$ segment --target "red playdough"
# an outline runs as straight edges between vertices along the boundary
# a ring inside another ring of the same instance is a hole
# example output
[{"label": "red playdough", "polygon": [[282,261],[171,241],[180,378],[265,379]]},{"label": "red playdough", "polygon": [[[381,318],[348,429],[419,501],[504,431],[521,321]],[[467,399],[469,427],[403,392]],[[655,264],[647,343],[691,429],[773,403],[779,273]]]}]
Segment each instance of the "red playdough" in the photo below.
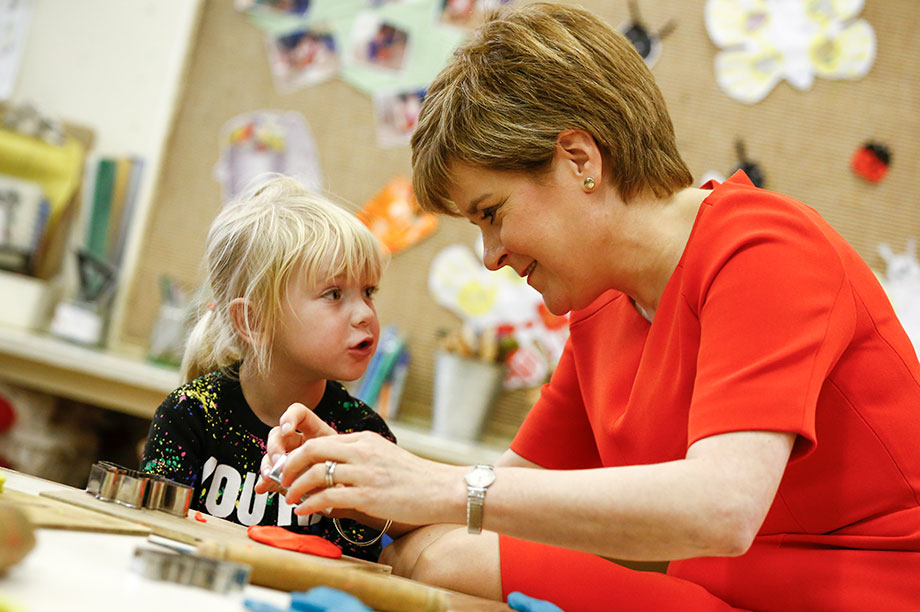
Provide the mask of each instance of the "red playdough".
[{"label": "red playdough", "polygon": [[319,536],[295,533],[279,526],[266,526],[255,525],[248,527],[247,532],[250,539],[279,548],[330,558],[340,558],[343,554],[339,547]]}]

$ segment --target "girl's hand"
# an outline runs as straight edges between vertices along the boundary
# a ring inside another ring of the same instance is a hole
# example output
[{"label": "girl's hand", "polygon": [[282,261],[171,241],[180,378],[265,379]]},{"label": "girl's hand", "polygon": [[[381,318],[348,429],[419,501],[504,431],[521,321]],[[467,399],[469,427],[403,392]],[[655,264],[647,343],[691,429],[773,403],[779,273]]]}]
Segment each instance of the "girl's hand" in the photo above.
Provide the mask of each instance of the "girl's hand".
[{"label": "girl's hand", "polygon": [[334,436],[338,433],[320,418],[316,416],[314,412],[301,403],[293,403],[282,415],[278,426],[271,429],[267,440],[266,453],[262,460],[260,468],[260,477],[255,487],[255,492],[259,494],[267,492],[280,490],[277,484],[267,478],[272,468],[281,456],[286,454],[302,445],[306,441],[319,436]]},{"label": "girl's hand", "polygon": [[[464,524],[467,492],[463,476],[469,468],[443,464],[423,459],[404,450],[377,434],[370,432],[358,432],[333,436],[318,436],[305,441],[288,455],[282,477],[282,484],[288,487],[287,502],[296,506],[294,512],[299,515],[307,515],[328,508],[356,510],[369,515],[417,525],[439,522]],[[332,487],[326,488],[327,460],[336,462]]]}]

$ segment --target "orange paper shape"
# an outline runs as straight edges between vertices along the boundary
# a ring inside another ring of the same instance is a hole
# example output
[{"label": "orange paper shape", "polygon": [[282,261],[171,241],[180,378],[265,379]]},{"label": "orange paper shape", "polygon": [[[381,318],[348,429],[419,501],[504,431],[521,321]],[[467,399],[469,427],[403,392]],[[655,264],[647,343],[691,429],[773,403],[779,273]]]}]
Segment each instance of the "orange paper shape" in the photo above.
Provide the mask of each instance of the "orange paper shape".
[{"label": "orange paper shape", "polygon": [[254,525],[247,528],[248,537],[253,540],[282,549],[305,553],[328,558],[340,558],[342,554],[341,548],[319,536],[295,533],[279,526],[266,526]]},{"label": "orange paper shape", "polygon": [[437,216],[421,210],[414,195],[410,180],[404,176],[395,176],[386,184],[382,190],[366,203],[357,215],[371,230],[378,239],[394,254],[401,250],[418,242],[433,232],[438,224]]}]

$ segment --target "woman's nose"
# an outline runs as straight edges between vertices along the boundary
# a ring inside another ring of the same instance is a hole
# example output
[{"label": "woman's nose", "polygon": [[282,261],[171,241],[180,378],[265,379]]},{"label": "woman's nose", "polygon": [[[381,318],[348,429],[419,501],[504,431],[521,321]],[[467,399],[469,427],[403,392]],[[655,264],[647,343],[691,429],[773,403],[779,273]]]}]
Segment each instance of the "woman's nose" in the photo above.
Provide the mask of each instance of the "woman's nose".
[{"label": "woman's nose", "polygon": [[483,233],[483,263],[488,270],[496,271],[505,265],[508,254],[502,242],[496,237],[488,237]]}]

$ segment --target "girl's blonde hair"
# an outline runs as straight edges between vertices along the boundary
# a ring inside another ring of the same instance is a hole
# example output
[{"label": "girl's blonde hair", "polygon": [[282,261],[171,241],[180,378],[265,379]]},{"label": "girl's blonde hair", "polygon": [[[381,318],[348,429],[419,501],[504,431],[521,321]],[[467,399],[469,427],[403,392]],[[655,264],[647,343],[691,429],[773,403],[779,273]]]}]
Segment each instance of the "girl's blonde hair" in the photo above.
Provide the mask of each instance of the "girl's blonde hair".
[{"label": "girl's blonde hair", "polygon": [[[371,284],[377,284],[389,257],[370,230],[356,217],[325,198],[309,191],[294,179],[279,175],[259,176],[242,195],[224,207],[213,221],[207,238],[205,262],[209,295],[199,308],[200,316],[188,339],[182,365],[182,376],[185,382],[217,369],[232,377],[232,366],[251,358],[258,372],[266,373],[271,361],[270,339],[275,329],[293,271],[301,269],[310,287],[342,275],[352,282],[366,279]],[[231,320],[229,305],[235,298],[244,298],[243,317],[248,332],[258,332],[259,341],[251,344],[243,340]]]},{"label": "girl's blonde hair", "polygon": [[584,8],[541,2],[492,12],[430,85],[411,141],[414,191],[424,209],[456,216],[457,211],[447,194],[451,181],[451,163],[460,162],[499,171],[532,172],[537,178],[550,167],[559,133],[569,129],[583,130],[593,136],[604,157],[606,175],[626,203],[639,195],[665,197],[692,183],[692,176],[677,150],[673,127],[662,96],[649,69],[627,39],[608,24]]}]

